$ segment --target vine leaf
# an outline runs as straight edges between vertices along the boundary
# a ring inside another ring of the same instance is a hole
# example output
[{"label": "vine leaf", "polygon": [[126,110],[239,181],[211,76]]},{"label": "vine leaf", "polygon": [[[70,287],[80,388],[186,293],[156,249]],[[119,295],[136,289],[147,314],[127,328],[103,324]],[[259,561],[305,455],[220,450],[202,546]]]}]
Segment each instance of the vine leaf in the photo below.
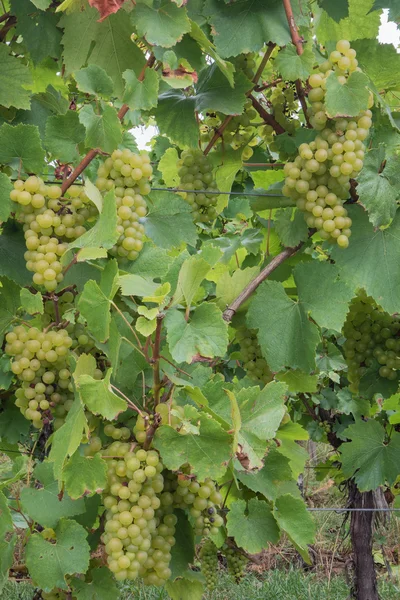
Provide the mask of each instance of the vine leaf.
[{"label": "vine leaf", "polygon": [[237,478],[248,488],[255,492],[263,494],[268,501],[275,501],[278,496],[282,495],[282,490],[287,482],[293,481],[293,476],[288,459],[273,448],[267,454],[263,467],[259,469],[247,471],[235,471]]},{"label": "vine leaf", "polygon": [[85,143],[88,148],[99,148],[105,152],[110,153],[115,150],[122,140],[122,133],[121,124],[115,108],[104,104],[101,114],[96,114],[92,105],[88,104],[83,107],[79,113],[79,119],[86,129],[86,134]]},{"label": "vine leaf", "polygon": [[[346,319],[349,304],[353,297],[354,291],[352,287],[347,282],[340,279],[340,270],[336,265],[326,262],[311,261],[306,263],[301,263],[296,266],[294,270],[294,277],[297,288],[299,300],[303,305],[305,309],[320,326],[340,332]],[[329,311],[326,307],[326,299],[329,298]]]},{"label": "vine leaf", "polygon": [[75,521],[62,518],[55,530],[56,542],[47,541],[38,533],[33,534],[28,541],[26,548],[26,563],[33,581],[45,591],[49,592],[54,588],[68,590],[68,585],[65,579],[66,575],[85,573],[89,565],[89,559],[90,549],[86,539],[87,533],[84,528]]},{"label": "vine leaf", "polygon": [[88,433],[88,426],[83,405],[79,397],[75,397],[74,403],[68,413],[64,424],[54,433],[51,450],[49,456],[49,460],[54,463],[54,474],[57,479],[61,481],[61,476],[65,461],[68,456],[72,456],[81,443],[83,432]]},{"label": "vine leaf", "polygon": [[170,566],[172,572],[171,579],[173,580],[185,571],[193,561],[195,553],[194,538],[194,533],[185,511],[178,509],[174,511],[174,513],[178,520],[176,526],[175,536],[176,542],[170,551],[172,556]]},{"label": "vine leaf", "polygon": [[107,463],[97,454],[92,457],[86,457],[79,454],[79,452],[75,452],[64,468],[63,473],[63,479],[65,483],[65,488],[71,498],[74,500],[90,494],[101,493],[105,488],[107,484]]},{"label": "vine leaf", "polygon": [[328,15],[338,23],[349,15],[349,0],[337,0],[333,3],[329,0],[317,0],[320,7],[326,11]]},{"label": "vine leaf", "polygon": [[202,112],[209,110],[220,111],[226,114],[241,114],[243,109],[246,98],[246,94],[253,86],[250,80],[242,73],[235,74],[235,84],[233,90],[215,63],[206,69],[202,70],[196,87],[195,106],[197,111]]},{"label": "vine leaf", "polygon": [[[198,146],[199,131],[197,122],[195,116],[195,98],[185,96],[182,92],[173,90],[163,93],[159,96],[157,109],[155,111],[156,120],[161,134],[165,134],[170,140],[182,148],[189,147],[194,148]],[[179,113],[179,120],[175,117]]]},{"label": "vine leaf", "polygon": [[283,245],[287,247],[296,247],[300,242],[308,240],[308,228],[303,215],[301,212],[292,208],[280,208],[275,214],[274,221],[275,229]]},{"label": "vine leaf", "polygon": [[110,310],[110,303],[109,299],[102,291],[99,285],[94,280],[89,280],[85,285],[78,301],[78,307],[83,317],[86,319],[88,328],[95,338],[101,342],[105,342],[109,338],[111,317]]},{"label": "vine leaf", "polygon": [[145,37],[150,44],[165,47],[172,47],[182,38],[184,34],[190,32],[191,26],[185,8],[179,8],[175,3],[170,0],[160,0],[156,7],[150,6],[143,2],[137,2],[131,13],[131,20],[140,37]]},{"label": "vine leaf", "polygon": [[167,192],[152,192],[149,197],[150,201],[148,215],[143,218],[146,236],[152,239],[155,245],[159,247],[169,249],[184,242],[192,246],[196,244],[197,237],[196,228],[191,215],[191,207],[182,199],[177,195]]},{"label": "vine leaf", "polygon": [[6,541],[0,541],[0,592],[9,579],[9,571],[14,563],[14,552],[17,540],[18,539],[16,534],[14,534]]},{"label": "vine leaf", "polygon": [[204,592],[204,585],[201,581],[194,578],[191,571],[185,573],[185,575],[191,576],[191,580],[186,577],[179,577],[173,581],[169,580],[166,583],[165,587],[168,594],[172,600],[181,600],[183,597],[186,600],[202,600]]},{"label": "vine leaf", "polygon": [[284,80],[294,81],[298,79],[306,80],[312,72],[315,61],[314,53],[309,45],[305,45],[303,53],[299,56],[296,49],[293,45],[289,45],[280,50],[275,59],[274,64]]},{"label": "vine leaf", "polygon": [[99,12],[101,17],[98,21],[102,21],[110,15],[117,12],[122,6],[125,0],[89,0],[89,5],[96,8]]},{"label": "vine leaf", "polygon": [[32,76],[28,67],[24,64],[22,60],[9,54],[9,50],[7,44],[0,44],[0,104],[6,107],[14,106],[16,108],[29,110],[31,105],[30,100],[30,92],[24,88],[33,84]]},{"label": "vine leaf", "polygon": [[95,600],[100,597],[103,600],[114,600],[118,598],[119,592],[116,582],[110,570],[106,567],[99,567],[90,571],[92,581],[89,583],[78,578],[72,578],[71,582],[71,586],[73,590],[73,596],[78,600]]},{"label": "vine leaf", "polygon": [[10,193],[13,188],[12,184],[8,176],[4,173],[0,173],[0,222],[5,222],[9,217],[13,208],[13,204],[10,198]]},{"label": "vine leaf", "polygon": [[288,368],[298,368],[307,373],[315,369],[315,351],[320,338],[317,327],[308,319],[306,309],[300,301],[295,302],[288,297],[282,284],[274,281],[265,281],[259,287],[251,302],[248,312],[247,319],[249,327],[258,330],[258,339],[263,353],[272,371],[280,371]]},{"label": "vine leaf", "polygon": [[280,538],[279,530],[271,509],[268,503],[262,500],[255,498],[251,498],[248,503],[242,499],[236,500],[231,503],[229,512],[227,516],[227,528],[228,534],[234,538],[237,544],[247,552],[251,554],[255,554],[260,552],[271,543],[276,543]]},{"label": "vine leaf", "polygon": [[39,489],[35,487],[24,487],[21,492],[21,504],[24,511],[32,520],[38,522],[44,527],[49,527],[54,528],[62,517],[72,517],[84,513],[86,509],[83,500],[73,501],[66,492],[60,501],[59,496],[58,482],[54,478],[53,469],[53,465],[47,461],[42,463],[38,463],[34,470],[34,478],[44,486]]},{"label": "vine leaf", "polygon": [[108,249],[112,248],[116,242],[119,236],[117,229],[117,214],[114,190],[110,190],[104,197],[103,205],[103,209],[97,221],[93,227],[68,246],[69,249],[78,248],[96,248],[100,247]]},{"label": "vine leaf", "polygon": [[84,93],[90,94],[107,98],[111,96],[113,93],[114,86],[112,78],[106,73],[104,69],[97,65],[93,64],[76,72],[74,76],[77,83],[78,89]]},{"label": "vine leaf", "polygon": [[290,370],[286,372],[277,373],[276,378],[277,380],[286,383],[288,387],[288,391],[292,392],[301,393],[313,393],[317,392],[318,384],[318,374],[312,375],[307,374],[301,371],[296,369],[297,370]]},{"label": "vine leaf", "polygon": [[[377,10],[371,11],[373,0],[348,0],[349,8],[349,15],[337,22],[324,10],[317,20],[316,27],[316,35],[320,43],[324,44],[331,40],[336,40],[345,39],[351,41],[360,39],[360,31],[362,31],[362,37],[369,40],[376,39],[379,31],[381,11]],[[328,0],[323,0],[328,3],[333,7],[344,0],[339,0],[333,3]]]},{"label": "vine leaf", "polygon": [[17,166],[20,160],[26,172],[40,173],[43,167],[45,153],[42,147],[38,127],[31,125],[21,124],[14,126],[4,123],[0,128],[0,163],[8,164],[13,163]]},{"label": "vine leaf", "polygon": [[62,34],[58,26],[59,17],[50,11],[42,12],[38,13],[35,9],[34,3],[29,0],[11,0],[11,10],[17,19],[16,28],[16,32],[18,36],[22,36],[24,45],[30,54],[32,61],[36,64],[40,63],[49,57],[56,59],[60,59],[61,49],[60,45]]},{"label": "vine leaf", "polygon": [[331,73],[326,82],[326,90],[325,103],[327,115],[333,118],[340,115],[349,117],[356,116],[362,111],[367,109],[369,96],[369,91],[367,87],[368,83],[368,78],[364,73],[356,71],[350,74],[345,84],[341,84],[336,73]]},{"label": "vine leaf", "polygon": [[79,155],[77,145],[85,139],[85,128],[80,122],[77,112],[70,110],[64,115],[58,115],[50,116],[47,120],[46,125],[44,145],[54,158],[66,163],[75,161]]},{"label": "vine leaf", "polygon": [[184,435],[178,432],[172,427],[168,425],[162,425],[156,432],[153,444],[159,451],[167,468],[177,471],[183,464],[188,463],[192,466],[193,472],[202,480],[208,477],[214,478],[222,477],[226,471],[228,463],[232,456],[232,438],[211,416],[200,412],[193,407],[185,406],[185,418],[196,425],[197,431],[190,431]]},{"label": "vine leaf", "polygon": [[314,540],[315,530],[315,524],[302,499],[296,498],[289,494],[286,494],[277,498],[275,505],[274,516],[279,526],[288,536],[304,560],[310,565],[310,560],[307,545],[312,544]]},{"label": "vine leaf", "polygon": [[0,491],[0,542],[4,542],[4,536],[8,533],[13,532],[13,523],[11,513],[6,496]]},{"label": "vine leaf", "polygon": [[394,430],[389,441],[386,441],[385,429],[379,422],[372,420],[365,421],[360,420],[346,429],[344,435],[351,441],[341,445],[342,463],[343,474],[346,478],[354,476],[355,481],[360,491],[367,491],[374,490],[386,483],[393,484],[397,477],[400,457],[400,434]]},{"label": "vine leaf", "polygon": [[127,406],[126,401],[121,398],[111,391],[110,382],[112,369],[109,369],[105,375],[104,380],[98,381],[89,375],[83,374],[77,380],[80,397],[89,410],[95,414],[99,414],[106,419],[111,421],[115,419],[121,412],[125,411]]},{"label": "vine leaf", "polygon": [[159,78],[155,70],[147,69],[144,77],[142,81],[137,78],[135,72],[131,70],[128,70],[123,73],[123,77],[126,83],[123,98],[123,102],[129,106],[133,110],[149,110],[157,106],[159,86]]},{"label": "vine leaf", "polygon": [[165,324],[167,332],[167,339],[172,357],[179,363],[185,362],[190,363],[198,355],[208,358],[224,355],[227,349],[228,339],[227,324],[222,318],[222,314],[219,308],[212,304],[203,303],[194,309],[191,313],[188,321],[185,320],[185,316],[179,309],[172,309],[167,312],[165,320]]},{"label": "vine leaf", "polygon": [[43,314],[44,310],[43,299],[41,292],[34,294],[26,288],[22,288],[20,291],[20,298],[21,306],[25,312],[32,315],[36,313]]},{"label": "vine leaf", "polygon": [[398,187],[398,174],[400,167],[400,162],[397,156],[390,157],[385,162],[385,150],[383,146],[378,147],[380,148],[371,149],[366,155],[363,168],[358,177],[357,194],[362,205],[367,209],[371,223],[376,227],[388,225],[394,217],[397,209],[397,200],[400,193]]},{"label": "vine leaf", "polygon": [[0,296],[0,339],[2,339],[10,324],[14,321],[20,304],[19,294],[21,288],[14,283],[14,282],[1,279]]},{"label": "vine leaf", "polygon": [[398,258],[400,250],[400,213],[397,212],[390,226],[384,230],[375,230],[369,220],[366,212],[360,206],[349,206],[349,215],[353,221],[351,242],[349,248],[344,252],[338,247],[331,248],[331,256],[336,263],[340,270],[340,277],[354,290],[362,288],[380,304],[384,310],[392,314],[400,311],[400,273],[398,267]]}]

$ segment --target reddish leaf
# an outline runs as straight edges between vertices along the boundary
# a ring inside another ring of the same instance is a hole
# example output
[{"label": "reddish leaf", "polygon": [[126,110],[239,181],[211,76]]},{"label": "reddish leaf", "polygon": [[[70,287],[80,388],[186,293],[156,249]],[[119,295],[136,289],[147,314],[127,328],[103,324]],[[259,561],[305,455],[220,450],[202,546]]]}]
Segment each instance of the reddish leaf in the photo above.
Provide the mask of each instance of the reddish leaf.
[{"label": "reddish leaf", "polygon": [[96,7],[102,17],[98,20],[101,21],[108,17],[110,14],[115,13],[119,10],[125,1],[126,0],[88,0],[91,7]]}]

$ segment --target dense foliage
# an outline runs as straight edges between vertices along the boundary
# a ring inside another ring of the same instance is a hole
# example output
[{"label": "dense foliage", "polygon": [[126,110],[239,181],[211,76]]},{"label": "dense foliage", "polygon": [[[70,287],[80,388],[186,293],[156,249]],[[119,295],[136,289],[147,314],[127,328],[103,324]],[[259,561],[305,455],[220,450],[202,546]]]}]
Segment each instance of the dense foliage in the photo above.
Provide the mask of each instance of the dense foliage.
[{"label": "dense foliage", "polygon": [[[3,0],[0,18],[0,452],[0,590],[15,567],[14,549],[44,598],[116,599],[116,581],[141,578],[146,585],[165,586],[170,598],[200,599],[206,587],[215,588],[218,560],[225,562],[234,580],[240,581],[248,558],[286,535],[307,563],[315,526],[296,484],[308,456],[301,442],[310,439],[331,443],[332,451],[323,473],[340,483],[351,479],[361,493],[385,486],[397,495],[400,472],[399,396],[400,352],[399,198],[400,142],[398,103],[400,57],[393,46],[376,41],[383,4],[380,0],[301,1],[141,0],[135,3],[121,0]],[[142,124],[158,127],[148,152],[138,151],[131,129]],[[395,3],[388,2],[390,20],[400,19]],[[201,570],[190,568],[199,558]]]}]

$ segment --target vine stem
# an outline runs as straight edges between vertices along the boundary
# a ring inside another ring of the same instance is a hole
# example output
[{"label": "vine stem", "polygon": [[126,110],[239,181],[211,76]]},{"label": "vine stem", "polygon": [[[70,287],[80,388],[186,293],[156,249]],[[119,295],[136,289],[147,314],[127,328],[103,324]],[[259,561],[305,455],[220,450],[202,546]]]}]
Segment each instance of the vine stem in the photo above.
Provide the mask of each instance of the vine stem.
[{"label": "vine stem", "polygon": [[[303,42],[303,38],[299,34],[297,26],[295,21],[291,4],[291,0],[282,0],[284,7],[290,31],[292,41],[296,48],[297,53],[300,57],[304,51]],[[305,93],[300,79],[297,79],[295,83],[297,93],[305,118],[308,127],[311,128],[307,112],[307,107],[305,99]]]},{"label": "vine stem", "polygon": [[145,354],[143,352],[143,347],[138,336],[136,332],[124,315],[117,305],[112,301],[109,302],[118,313],[124,321],[129,328],[132,333],[133,334],[138,345],[138,349],[141,354],[146,358]]},{"label": "vine stem", "polygon": [[128,405],[137,412],[140,416],[144,418],[144,416],[141,410],[117,387],[111,384],[110,383],[111,388],[127,401]]},{"label": "vine stem", "polygon": [[255,109],[268,125],[272,126],[277,134],[281,134],[285,133],[285,129],[279,124],[271,114],[266,111],[266,110],[254,96],[251,93],[249,96]]},{"label": "vine stem", "polygon": [[257,288],[273,271],[290,257],[296,253],[303,245],[303,241],[295,247],[286,249],[272,259],[270,263],[250,282],[238,296],[225,310],[223,314],[223,319],[228,322],[230,322],[237,311],[240,307],[253,293]]},{"label": "vine stem", "polygon": [[160,373],[160,355],[161,339],[162,323],[165,315],[163,313],[159,313],[156,318],[156,322],[155,339],[153,347],[152,359],[153,369],[153,381],[154,403],[155,408],[160,401],[160,392],[161,388]]},{"label": "vine stem", "polygon": [[[92,161],[101,151],[100,149],[91,149],[86,155],[79,164],[73,171],[69,177],[63,181],[61,188],[62,194],[63,196],[66,191],[74,182],[81,174]],[[138,81],[143,81],[145,74],[147,68],[151,68],[155,62],[155,57],[152,53],[147,60],[146,64],[144,65],[140,74],[139,73]],[[129,105],[125,104],[120,108],[118,113],[118,117],[120,121],[122,121],[129,109]]]}]

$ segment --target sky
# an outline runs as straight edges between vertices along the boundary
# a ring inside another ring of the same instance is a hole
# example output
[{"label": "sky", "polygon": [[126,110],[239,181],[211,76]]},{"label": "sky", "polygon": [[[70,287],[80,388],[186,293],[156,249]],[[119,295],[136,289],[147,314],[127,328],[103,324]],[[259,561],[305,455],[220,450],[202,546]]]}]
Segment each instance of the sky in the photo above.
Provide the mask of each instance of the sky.
[{"label": "sky", "polygon": [[[383,13],[381,16],[381,23],[378,36],[379,43],[387,44],[391,43],[396,47],[398,52],[400,52],[400,32],[395,23],[388,21],[388,9],[384,9]],[[135,137],[139,148],[141,150],[147,149],[147,145],[152,138],[157,134],[157,128],[153,126],[146,127],[136,127],[130,130]]]}]

